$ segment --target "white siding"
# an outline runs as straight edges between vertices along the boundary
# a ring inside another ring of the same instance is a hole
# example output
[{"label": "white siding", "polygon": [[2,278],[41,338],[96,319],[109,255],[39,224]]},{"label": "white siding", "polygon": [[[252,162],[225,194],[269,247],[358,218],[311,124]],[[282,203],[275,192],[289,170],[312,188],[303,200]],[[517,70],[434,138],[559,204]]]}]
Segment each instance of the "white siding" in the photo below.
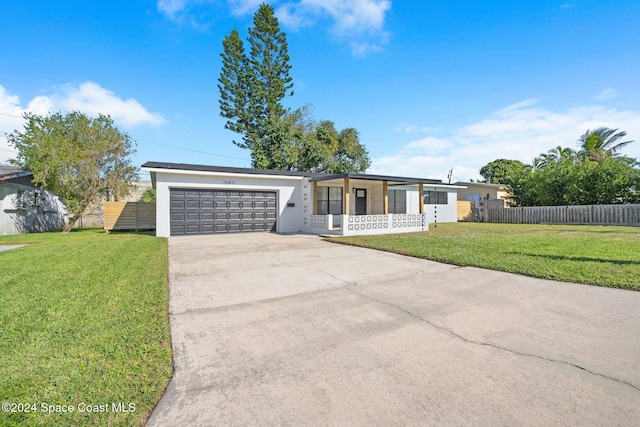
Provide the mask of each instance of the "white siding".
[{"label": "white siding", "polygon": [[[7,182],[0,182],[0,235],[60,230],[65,225],[66,213],[65,208],[56,195],[46,191],[37,191],[33,187]],[[18,196],[21,191],[22,197]],[[36,191],[39,194],[35,196]]]},{"label": "white siding", "polygon": [[[432,187],[424,185],[424,191],[445,191],[448,193],[447,200],[447,204],[424,204],[424,212],[427,216],[427,223],[432,224],[438,222],[457,222],[457,188],[447,188],[446,186],[438,187]],[[419,213],[418,192],[416,187],[407,187],[407,213]]]}]

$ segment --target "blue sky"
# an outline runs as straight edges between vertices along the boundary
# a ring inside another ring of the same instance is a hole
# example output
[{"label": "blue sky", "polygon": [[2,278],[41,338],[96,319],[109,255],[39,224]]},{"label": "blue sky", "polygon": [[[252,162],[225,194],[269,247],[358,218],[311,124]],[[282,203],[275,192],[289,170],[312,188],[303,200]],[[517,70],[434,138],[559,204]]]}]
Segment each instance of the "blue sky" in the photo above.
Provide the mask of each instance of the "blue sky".
[{"label": "blue sky", "polygon": [[[471,0],[411,1],[387,0],[284,0],[268,2],[275,8],[288,40],[295,94],[284,101],[291,108],[313,103],[315,119],[333,120],[338,128],[356,127],[372,158],[371,173],[444,179],[452,167],[455,180],[477,179],[480,167],[497,158],[517,159],[527,163],[540,153],[559,145],[573,147],[586,130],[603,126],[625,130],[634,142],[623,153],[640,159],[640,2],[636,0],[524,0]],[[219,115],[217,86],[222,39],[236,27],[244,39],[260,0],[181,0],[92,2],[23,0],[3,6],[0,21],[0,133],[22,128],[22,112],[72,111],[110,114],[119,126],[137,140],[136,164],[159,161],[250,167],[249,152],[231,144],[236,135],[224,129],[224,121]],[[0,135],[0,163],[15,155]]]}]

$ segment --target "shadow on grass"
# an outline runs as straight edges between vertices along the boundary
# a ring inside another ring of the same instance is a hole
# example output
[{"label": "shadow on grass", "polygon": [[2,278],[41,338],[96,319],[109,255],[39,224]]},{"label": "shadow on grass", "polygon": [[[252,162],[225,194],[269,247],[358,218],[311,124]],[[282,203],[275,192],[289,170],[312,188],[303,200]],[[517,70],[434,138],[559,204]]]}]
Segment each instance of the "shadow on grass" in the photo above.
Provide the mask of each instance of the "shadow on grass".
[{"label": "shadow on grass", "polygon": [[[595,225],[594,227],[625,227],[624,230],[617,229],[611,230],[603,230],[581,229],[561,229],[556,231],[559,231],[569,233],[579,233],[602,234],[618,234],[632,232],[636,231],[640,234],[640,227],[633,225],[624,226],[622,225],[614,225],[608,226],[602,225]],[[633,230],[634,226],[638,230]]]},{"label": "shadow on grass", "polygon": [[[155,237],[156,235],[156,230],[141,230],[137,231],[133,230],[113,230],[108,233],[110,235],[140,235],[151,236]],[[103,229],[102,231],[104,233],[105,233]]]},{"label": "shadow on grass", "polygon": [[593,262],[598,262],[614,264],[621,265],[640,265],[640,261],[630,260],[613,260],[600,258],[582,257],[578,257],[559,255],[549,255],[518,252],[513,251],[508,254],[528,256],[533,257],[551,259],[561,261]]}]

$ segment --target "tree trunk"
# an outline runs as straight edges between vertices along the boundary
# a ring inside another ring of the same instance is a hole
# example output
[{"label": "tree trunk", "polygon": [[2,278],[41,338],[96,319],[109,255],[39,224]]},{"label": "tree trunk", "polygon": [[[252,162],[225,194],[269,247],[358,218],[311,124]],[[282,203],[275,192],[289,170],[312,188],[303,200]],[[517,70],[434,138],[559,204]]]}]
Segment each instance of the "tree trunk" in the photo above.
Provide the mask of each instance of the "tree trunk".
[{"label": "tree trunk", "polygon": [[62,231],[63,233],[67,233],[71,232],[72,229],[77,221],[80,217],[81,216],[73,216],[71,219],[70,217],[67,223],[64,227]]}]

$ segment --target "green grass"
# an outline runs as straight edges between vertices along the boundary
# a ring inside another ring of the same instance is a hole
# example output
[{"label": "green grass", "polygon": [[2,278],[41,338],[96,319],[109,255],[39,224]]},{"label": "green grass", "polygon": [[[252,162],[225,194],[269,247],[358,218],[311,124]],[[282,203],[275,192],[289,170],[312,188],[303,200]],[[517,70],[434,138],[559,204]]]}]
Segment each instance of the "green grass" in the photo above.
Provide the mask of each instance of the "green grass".
[{"label": "green grass", "polygon": [[466,223],[451,223],[432,226],[429,232],[378,236],[333,237],[327,240],[337,242],[383,250],[461,266],[472,266],[555,280],[635,290],[640,290],[640,227],[537,225]]},{"label": "green grass", "polygon": [[[21,425],[99,425],[120,426],[143,425],[167,385],[172,373],[170,337],[167,314],[168,300],[167,277],[167,241],[163,239],[141,234],[106,234],[97,228],[68,233],[46,233],[0,237],[0,245],[25,243],[29,246],[0,253],[0,403],[35,404],[35,413],[14,413],[0,412],[0,426]],[[74,413],[42,413],[43,404],[73,406]],[[82,404],[103,405],[104,412],[78,412]],[[112,404],[121,402],[130,410],[129,403],[135,405],[135,412],[115,412]]]}]

